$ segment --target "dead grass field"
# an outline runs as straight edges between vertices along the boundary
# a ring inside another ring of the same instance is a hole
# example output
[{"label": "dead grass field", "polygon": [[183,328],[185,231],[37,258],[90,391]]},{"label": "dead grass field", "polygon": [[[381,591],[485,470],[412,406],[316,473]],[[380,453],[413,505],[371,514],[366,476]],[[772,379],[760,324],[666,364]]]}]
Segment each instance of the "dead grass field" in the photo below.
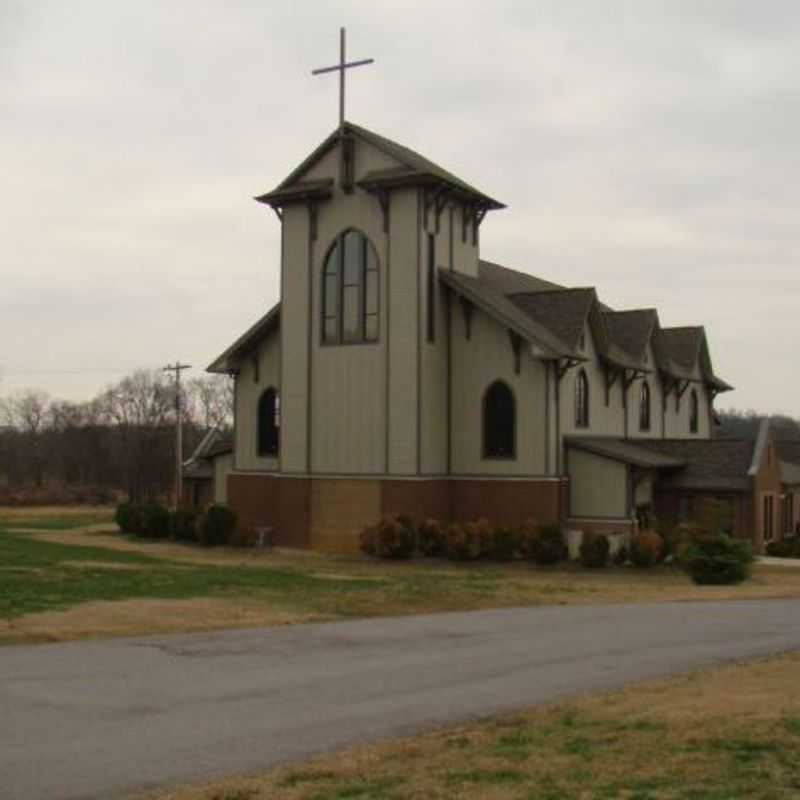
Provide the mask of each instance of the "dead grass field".
[{"label": "dead grass field", "polygon": [[141,800],[347,800],[439,800],[463,798],[486,800],[716,800],[800,798],[800,655],[794,654],[763,661],[692,673],[678,678],[645,683],[612,693],[587,696],[536,710],[356,748],[277,769],[261,776],[243,777],[149,793]]},{"label": "dead grass field", "polygon": [[[552,604],[569,605],[741,599],[800,598],[800,569],[756,565],[752,579],[738,587],[698,587],[681,570],[617,568],[590,570],[572,565],[541,569],[528,564],[453,564],[442,561],[382,562],[365,558],[280,550],[260,551],[225,548],[205,549],[172,542],[150,542],[121,536],[110,522],[111,510],[63,509],[14,509],[0,511],[0,528],[16,532],[17,542],[53,549],[40,564],[36,554],[17,553],[20,563],[0,566],[0,584],[13,580],[24,603],[20,612],[0,616],[0,643],[207,630],[362,617]],[[74,586],[74,593],[43,609],[37,599],[66,585]],[[26,583],[25,575],[36,581],[36,590]],[[130,591],[120,586],[127,581]]]}]

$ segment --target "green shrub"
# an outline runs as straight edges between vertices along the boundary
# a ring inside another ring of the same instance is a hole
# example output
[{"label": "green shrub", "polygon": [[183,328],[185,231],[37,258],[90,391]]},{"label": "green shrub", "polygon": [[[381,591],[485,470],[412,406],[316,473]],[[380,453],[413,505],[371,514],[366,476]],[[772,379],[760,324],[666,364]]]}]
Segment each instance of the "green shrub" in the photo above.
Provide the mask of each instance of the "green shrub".
[{"label": "green shrub", "polygon": [[171,515],[169,510],[165,505],[158,503],[152,502],[143,505],[141,508],[141,520],[139,534],[146,537],[156,539],[164,539],[170,537],[171,527]]},{"label": "green shrub", "polygon": [[221,504],[213,504],[207,508],[201,517],[198,526],[200,542],[206,546],[219,546],[228,544],[237,524],[236,513],[226,506]]},{"label": "green shrub", "polygon": [[413,520],[403,515],[388,515],[381,519],[375,529],[374,540],[374,554],[380,558],[389,559],[406,559],[411,557],[414,553],[416,542],[416,532]]},{"label": "green shrub", "polygon": [[608,537],[602,534],[590,534],[584,536],[580,548],[580,558],[583,565],[591,568],[604,567],[608,562],[610,550],[610,545]]},{"label": "green shrub", "polygon": [[172,538],[182,541],[197,541],[197,512],[187,509],[179,509],[171,512],[170,529]]},{"label": "green shrub", "polygon": [[538,534],[540,525],[533,519],[529,519],[519,528],[518,535],[518,545],[520,554],[527,559],[534,559],[535,544]]},{"label": "green shrub", "polygon": [[691,547],[686,556],[686,568],[695,583],[708,585],[735,584],[742,582],[749,576],[753,557],[751,548],[748,542],[734,540],[723,534],[718,535],[701,540]]},{"label": "green shrub", "polygon": [[418,527],[418,548],[422,555],[429,557],[442,557],[446,555],[447,551],[447,542],[446,531],[443,525],[435,519],[427,519]]},{"label": "green shrub", "polygon": [[474,524],[466,524],[453,523],[448,526],[446,533],[447,557],[454,561],[465,561],[477,559],[481,556],[482,552],[481,542],[478,535],[478,527]]},{"label": "green shrub", "polygon": [[518,553],[520,538],[518,531],[513,528],[500,526],[494,529],[491,536],[489,557],[498,561],[509,561],[514,559]]},{"label": "green shrub", "polygon": [[643,530],[631,539],[630,555],[631,561],[638,567],[651,567],[657,564],[661,559],[663,551],[663,540],[655,531],[649,530]]},{"label": "green shrub", "polygon": [[538,530],[532,542],[532,557],[539,565],[553,565],[567,558],[567,548],[561,527],[551,524],[542,526]]},{"label": "green shrub", "polygon": [[467,523],[466,527],[471,530],[478,543],[479,553],[479,557],[489,557],[492,551],[493,533],[493,529],[488,519],[481,517],[474,521]]},{"label": "green shrub", "polygon": [[115,514],[115,522],[119,527],[121,532],[130,534],[137,533],[136,527],[138,522],[137,517],[137,510],[132,502],[123,502],[118,505]]}]

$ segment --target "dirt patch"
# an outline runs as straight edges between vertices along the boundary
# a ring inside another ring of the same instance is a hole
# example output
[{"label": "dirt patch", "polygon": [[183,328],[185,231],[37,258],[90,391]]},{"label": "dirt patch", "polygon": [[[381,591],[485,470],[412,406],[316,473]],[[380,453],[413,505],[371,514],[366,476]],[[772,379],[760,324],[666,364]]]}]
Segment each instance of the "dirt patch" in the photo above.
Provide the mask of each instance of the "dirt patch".
[{"label": "dirt patch", "polygon": [[[194,632],[221,629],[284,625],[325,620],[324,616],[274,609],[243,600],[211,598],[174,600],[152,599],[137,599],[121,601],[100,601],[84,603],[64,611],[29,614],[12,620],[0,620],[0,643],[53,642],[89,638],[114,637],[181,632]],[[85,562],[93,567],[97,562]]]}]

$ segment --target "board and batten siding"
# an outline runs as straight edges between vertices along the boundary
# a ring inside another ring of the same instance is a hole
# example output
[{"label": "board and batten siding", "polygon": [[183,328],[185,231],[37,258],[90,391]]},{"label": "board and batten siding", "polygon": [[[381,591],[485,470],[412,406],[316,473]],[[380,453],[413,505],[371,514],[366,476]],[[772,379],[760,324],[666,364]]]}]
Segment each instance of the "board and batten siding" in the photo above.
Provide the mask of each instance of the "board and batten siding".
[{"label": "board and batten siding", "polygon": [[625,464],[571,447],[568,452],[568,465],[570,477],[570,516],[574,517],[604,519],[622,519],[628,516],[628,504],[627,468]]},{"label": "board and batten siding", "polygon": [[[242,362],[236,380],[235,405],[235,466],[236,470],[273,472],[278,469],[279,461],[278,457],[264,457],[258,455],[258,403],[262,393],[271,386],[277,390],[281,401],[281,416],[283,421],[283,410],[284,402],[281,387],[281,370],[280,365],[281,333],[275,330],[259,346],[251,358],[245,358]],[[258,383],[255,379],[255,359],[258,363]]]},{"label": "board and batten siding", "polygon": [[[520,375],[515,374],[514,357],[507,330],[477,308],[472,313],[471,337],[467,340],[465,320],[459,303],[455,303],[452,312],[452,471],[454,475],[503,476],[543,476],[546,472],[546,413],[545,364],[531,356],[526,344],[522,346]],[[515,397],[516,417],[516,457],[512,459],[487,459],[483,457],[483,399],[486,391],[495,380],[502,380],[510,387]]]}]

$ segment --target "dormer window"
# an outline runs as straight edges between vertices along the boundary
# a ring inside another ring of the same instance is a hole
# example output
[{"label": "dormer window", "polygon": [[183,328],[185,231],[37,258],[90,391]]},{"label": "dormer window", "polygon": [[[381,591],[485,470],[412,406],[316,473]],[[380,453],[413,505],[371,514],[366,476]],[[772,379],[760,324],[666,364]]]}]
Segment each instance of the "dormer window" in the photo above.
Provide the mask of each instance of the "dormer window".
[{"label": "dormer window", "polygon": [[379,272],[377,254],[371,242],[361,232],[351,229],[339,234],[332,245],[325,260],[323,271],[322,296],[322,343],[327,344],[351,344],[377,341],[379,334]]}]

